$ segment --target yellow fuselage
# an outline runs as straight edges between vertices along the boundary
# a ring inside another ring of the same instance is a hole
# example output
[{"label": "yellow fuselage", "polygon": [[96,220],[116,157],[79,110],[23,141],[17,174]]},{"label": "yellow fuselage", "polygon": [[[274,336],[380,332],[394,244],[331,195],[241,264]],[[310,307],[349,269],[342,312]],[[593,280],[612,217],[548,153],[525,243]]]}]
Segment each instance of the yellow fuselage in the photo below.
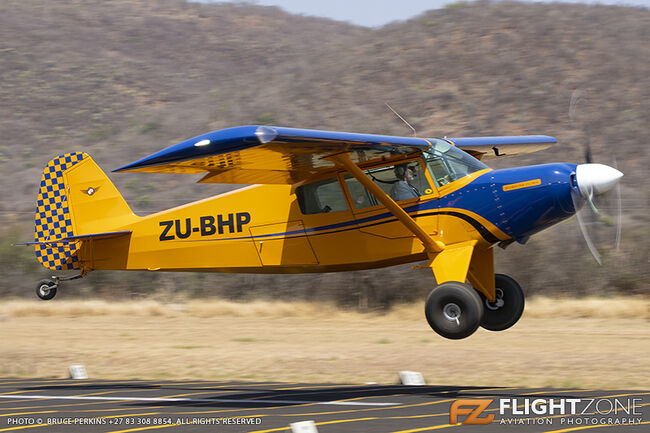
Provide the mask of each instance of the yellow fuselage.
[{"label": "yellow fuselage", "polygon": [[[423,260],[428,257],[419,239],[381,205],[359,210],[350,210],[304,215],[298,205],[294,185],[254,185],[144,217],[124,216],[122,224],[110,226],[111,231],[128,230],[132,232],[129,236],[83,242],[79,256],[81,267],[90,270],[128,270],[283,273],[340,271],[380,267]],[[440,196],[452,193],[490,170],[485,170],[451,183],[420,197],[400,203],[428,234],[446,244],[475,240],[483,248],[490,246],[472,225],[461,219],[438,211],[451,210],[465,214],[479,221],[501,240],[509,238],[488,221],[465,209],[439,209],[437,203]],[[89,199],[80,194],[76,202]],[[349,193],[345,190],[346,200],[350,201]],[[92,231],[103,231],[100,226]]]}]

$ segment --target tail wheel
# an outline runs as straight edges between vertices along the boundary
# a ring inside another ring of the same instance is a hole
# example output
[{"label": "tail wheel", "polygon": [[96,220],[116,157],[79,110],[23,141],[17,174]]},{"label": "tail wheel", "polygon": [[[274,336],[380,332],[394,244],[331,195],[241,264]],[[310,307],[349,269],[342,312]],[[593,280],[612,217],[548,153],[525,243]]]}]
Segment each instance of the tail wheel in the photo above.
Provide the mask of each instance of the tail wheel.
[{"label": "tail wheel", "polygon": [[36,289],[36,293],[38,297],[42,300],[51,300],[56,295],[57,289],[57,285],[54,281],[50,280],[41,280],[38,284]]},{"label": "tail wheel", "polygon": [[484,328],[493,331],[499,331],[507,329],[512,326],[518,321],[522,314],[524,309],[525,301],[524,293],[518,283],[512,278],[503,274],[495,274],[495,280],[496,298],[495,302],[491,302],[484,298],[484,314],[480,324]]},{"label": "tail wheel", "polygon": [[477,292],[469,285],[458,282],[446,282],[434,288],[427,298],[425,309],[426,318],[432,329],[443,337],[451,339],[460,339],[468,337],[479,327],[483,314],[483,303]]}]

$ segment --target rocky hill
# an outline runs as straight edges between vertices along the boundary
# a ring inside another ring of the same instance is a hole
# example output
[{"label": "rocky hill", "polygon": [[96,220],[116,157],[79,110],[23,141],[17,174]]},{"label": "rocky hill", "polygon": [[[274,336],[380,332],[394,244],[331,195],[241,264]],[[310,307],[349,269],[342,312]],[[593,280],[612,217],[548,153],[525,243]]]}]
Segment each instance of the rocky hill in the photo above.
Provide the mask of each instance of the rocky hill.
[{"label": "rocky hill", "polygon": [[[179,0],[90,0],[65,2],[6,0],[0,4],[0,194],[0,266],[6,276],[0,292],[17,293],[28,290],[42,272],[27,249],[17,251],[7,245],[16,239],[31,239],[33,204],[42,167],[52,157],[69,150],[86,150],[107,171],[186,138],[220,128],[251,123],[407,135],[410,131],[383,106],[388,101],[425,136],[541,133],[556,136],[560,144],[548,151],[498,162],[497,167],[554,161],[583,162],[585,141],[589,140],[595,161],[611,164],[614,159],[626,175],[623,182],[624,236],[620,251],[606,251],[605,267],[595,267],[573,220],[498,255],[498,269],[512,273],[532,292],[607,293],[611,291],[645,292],[650,285],[648,266],[650,182],[647,177],[650,112],[650,11],[642,8],[501,2],[459,3],[375,30],[329,20],[288,14],[276,8],[246,5],[190,3]],[[83,281],[79,290],[121,290],[125,293],[163,287],[168,292],[191,290],[199,294],[216,292],[232,297],[265,294],[268,289],[288,297],[316,298],[335,297],[342,302],[355,302],[360,287],[368,287],[376,305],[419,296],[430,288],[432,277],[406,268],[315,277],[191,276],[102,274]],[[192,176],[121,174],[111,176],[136,212],[147,213],[220,192],[231,186],[195,184]],[[388,290],[373,284],[376,275],[395,280]],[[573,121],[567,115],[572,94],[580,96]]]}]

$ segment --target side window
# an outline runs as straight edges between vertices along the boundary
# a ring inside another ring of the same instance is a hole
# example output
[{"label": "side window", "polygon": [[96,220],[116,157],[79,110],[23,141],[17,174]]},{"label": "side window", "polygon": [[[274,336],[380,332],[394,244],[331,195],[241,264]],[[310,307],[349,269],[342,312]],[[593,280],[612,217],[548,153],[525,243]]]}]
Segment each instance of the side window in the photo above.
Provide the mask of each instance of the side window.
[{"label": "side window", "polygon": [[345,181],[353,203],[354,203],[355,208],[360,209],[373,206],[380,204],[374,196],[351,175],[347,174],[345,177]]},{"label": "side window", "polygon": [[314,214],[348,210],[348,206],[337,178],[328,179],[301,186],[296,189],[296,194],[301,210],[303,214]]},{"label": "side window", "polygon": [[[387,194],[394,200],[398,201],[416,198],[422,195],[431,193],[431,188],[418,162],[411,162],[392,166],[388,166],[367,170],[365,173]],[[345,176],[345,181],[356,209],[361,209],[381,204],[380,202],[356,180],[353,176],[349,174]]]},{"label": "side window", "polygon": [[446,165],[442,159],[432,154],[428,154],[426,158],[427,164],[430,171],[431,176],[434,180],[438,187],[446,184],[451,182],[450,173]]}]

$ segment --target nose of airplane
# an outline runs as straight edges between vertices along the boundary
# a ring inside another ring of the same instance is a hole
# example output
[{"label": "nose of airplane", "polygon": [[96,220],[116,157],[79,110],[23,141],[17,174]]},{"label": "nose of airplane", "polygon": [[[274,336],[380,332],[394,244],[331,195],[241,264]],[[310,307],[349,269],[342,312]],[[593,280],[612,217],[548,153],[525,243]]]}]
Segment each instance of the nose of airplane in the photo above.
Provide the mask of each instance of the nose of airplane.
[{"label": "nose of airplane", "polygon": [[578,164],[576,171],[576,179],[580,192],[583,197],[587,197],[593,195],[598,195],[606,192],[613,188],[623,175],[623,173],[616,169],[606,165],[594,163]]}]

